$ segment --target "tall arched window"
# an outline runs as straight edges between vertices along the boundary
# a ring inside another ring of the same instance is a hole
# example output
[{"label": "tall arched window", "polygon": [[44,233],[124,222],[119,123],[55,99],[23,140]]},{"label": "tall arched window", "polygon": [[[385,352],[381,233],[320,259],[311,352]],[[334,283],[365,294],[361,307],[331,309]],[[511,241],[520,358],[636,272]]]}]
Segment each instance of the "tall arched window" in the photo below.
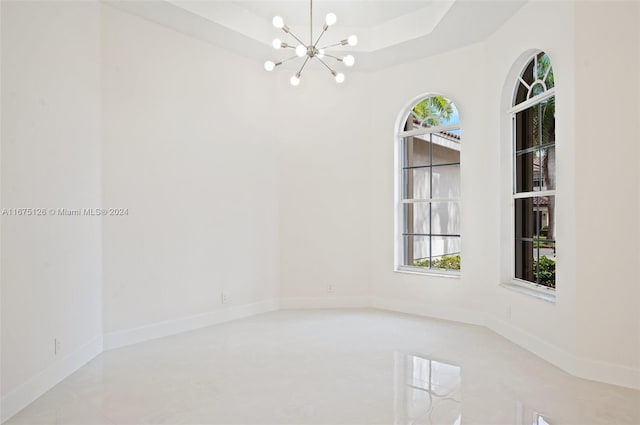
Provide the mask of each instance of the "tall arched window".
[{"label": "tall arched window", "polygon": [[420,272],[460,273],[460,135],[459,114],[453,102],[445,97],[433,95],[424,98],[415,104],[403,115],[400,126],[397,130],[396,223],[396,270]]},{"label": "tall arched window", "polygon": [[511,112],[513,143],[513,197],[514,219],[514,276],[517,280],[549,288],[555,288],[556,243],[555,234],[556,172],[555,99],[554,76],[549,57],[542,51],[532,57],[525,67],[516,84]]}]

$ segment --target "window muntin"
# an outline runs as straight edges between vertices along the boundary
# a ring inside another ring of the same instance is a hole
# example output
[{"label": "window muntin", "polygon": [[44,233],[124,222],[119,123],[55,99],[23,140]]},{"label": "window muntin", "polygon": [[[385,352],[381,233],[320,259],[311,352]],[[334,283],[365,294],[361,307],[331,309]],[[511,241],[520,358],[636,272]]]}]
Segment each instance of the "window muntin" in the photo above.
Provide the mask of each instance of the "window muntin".
[{"label": "window muntin", "polygon": [[460,138],[459,115],[455,106],[450,100],[441,96],[430,96],[422,100],[412,107],[404,123],[403,131],[399,132],[400,184],[398,212],[400,223],[397,236],[399,250],[398,268],[416,271],[431,271],[457,273],[460,268]]},{"label": "window muntin", "polygon": [[514,96],[514,106],[512,110],[513,144],[514,263],[514,277],[519,280],[549,288],[555,288],[556,242],[555,238],[556,158],[554,77],[549,57],[541,51],[530,60],[518,80]]}]

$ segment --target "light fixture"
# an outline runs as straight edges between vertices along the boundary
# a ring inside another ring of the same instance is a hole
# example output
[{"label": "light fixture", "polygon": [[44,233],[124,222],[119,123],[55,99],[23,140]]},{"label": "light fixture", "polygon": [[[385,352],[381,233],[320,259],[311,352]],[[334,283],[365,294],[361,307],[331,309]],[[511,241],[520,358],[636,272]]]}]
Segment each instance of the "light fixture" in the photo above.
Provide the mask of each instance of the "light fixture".
[{"label": "light fixture", "polygon": [[351,55],[347,55],[341,58],[327,53],[325,50],[346,45],[354,46],[358,43],[358,39],[354,34],[336,43],[318,48],[318,43],[330,26],[334,25],[337,21],[337,16],[333,13],[328,13],[325,18],[325,23],[320,34],[316,40],[313,39],[313,0],[310,0],[310,26],[309,43],[305,44],[301,39],[291,32],[290,28],[285,25],[283,17],[275,16],[272,21],[273,24],[276,28],[281,29],[295,39],[300,44],[296,46],[283,42],[277,38],[273,40],[272,45],[275,49],[279,49],[290,48],[295,50],[295,55],[281,61],[269,61],[265,62],[264,67],[266,71],[272,71],[276,67],[290,60],[304,57],[304,61],[298,72],[290,78],[290,82],[294,87],[300,84],[301,73],[309,61],[315,58],[321,62],[329,71],[337,83],[342,83],[345,79],[344,74],[336,71],[323,60],[326,56],[342,63],[348,67],[354,66],[355,58]]}]

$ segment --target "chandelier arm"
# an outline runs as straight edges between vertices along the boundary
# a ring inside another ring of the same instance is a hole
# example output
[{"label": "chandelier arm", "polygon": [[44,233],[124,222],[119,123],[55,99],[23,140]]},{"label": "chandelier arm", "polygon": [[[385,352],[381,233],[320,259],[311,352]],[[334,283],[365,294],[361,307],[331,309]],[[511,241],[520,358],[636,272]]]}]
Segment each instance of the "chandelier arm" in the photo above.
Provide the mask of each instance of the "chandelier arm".
[{"label": "chandelier arm", "polygon": [[289,34],[302,45],[305,46],[305,43],[302,41],[293,33],[289,30],[284,31]]},{"label": "chandelier arm", "polygon": [[330,54],[325,53],[324,56],[333,58],[341,62],[343,62],[343,59],[336,56],[334,56]]},{"label": "chandelier arm", "polygon": [[291,60],[298,58],[298,56],[296,55],[289,57],[279,62],[278,65],[282,64]]},{"label": "chandelier arm", "polygon": [[327,31],[328,27],[326,24],[324,27],[323,25],[323,29],[321,33],[318,37],[314,44],[313,42],[313,47],[316,48],[318,43],[326,31]]},{"label": "chandelier arm", "polygon": [[342,42],[338,42],[340,43],[336,43],[331,45],[329,45],[319,48],[322,49],[326,49],[334,47],[336,47],[344,45]]},{"label": "chandelier arm", "polygon": [[310,59],[308,55],[305,59],[304,63],[303,64],[300,69],[296,75],[299,77],[301,73],[306,65],[309,59]]},{"label": "chandelier arm", "polygon": [[333,74],[331,75],[335,75],[336,74],[335,70],[334,70],[328,65],[320,58],[316,56],[317,59]]}]

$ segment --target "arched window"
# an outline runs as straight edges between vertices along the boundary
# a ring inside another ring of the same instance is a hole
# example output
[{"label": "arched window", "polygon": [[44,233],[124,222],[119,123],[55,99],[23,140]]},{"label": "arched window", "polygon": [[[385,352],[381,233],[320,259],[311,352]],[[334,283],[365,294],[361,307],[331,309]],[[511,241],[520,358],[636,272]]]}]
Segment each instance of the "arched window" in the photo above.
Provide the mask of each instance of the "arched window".
[{"label": "arched window", "polygon": [[549,57],[542,51],[532,57],[523,70],[516,83],[511,114],[513,142],[513,192],[514,226],[514,276],[517,280],[547,288],[555,288],[556,242],[555,236],[556,198],[556,167],[555,104],[554,74]]},{"label": "arched window", "polygon": [[420,272],[458,273],[460,269],[460,135],[459,114],[453,102],[443,96],[431,95],[412,105],[403,115],[397,130],[396,221],[396,270]]}]

